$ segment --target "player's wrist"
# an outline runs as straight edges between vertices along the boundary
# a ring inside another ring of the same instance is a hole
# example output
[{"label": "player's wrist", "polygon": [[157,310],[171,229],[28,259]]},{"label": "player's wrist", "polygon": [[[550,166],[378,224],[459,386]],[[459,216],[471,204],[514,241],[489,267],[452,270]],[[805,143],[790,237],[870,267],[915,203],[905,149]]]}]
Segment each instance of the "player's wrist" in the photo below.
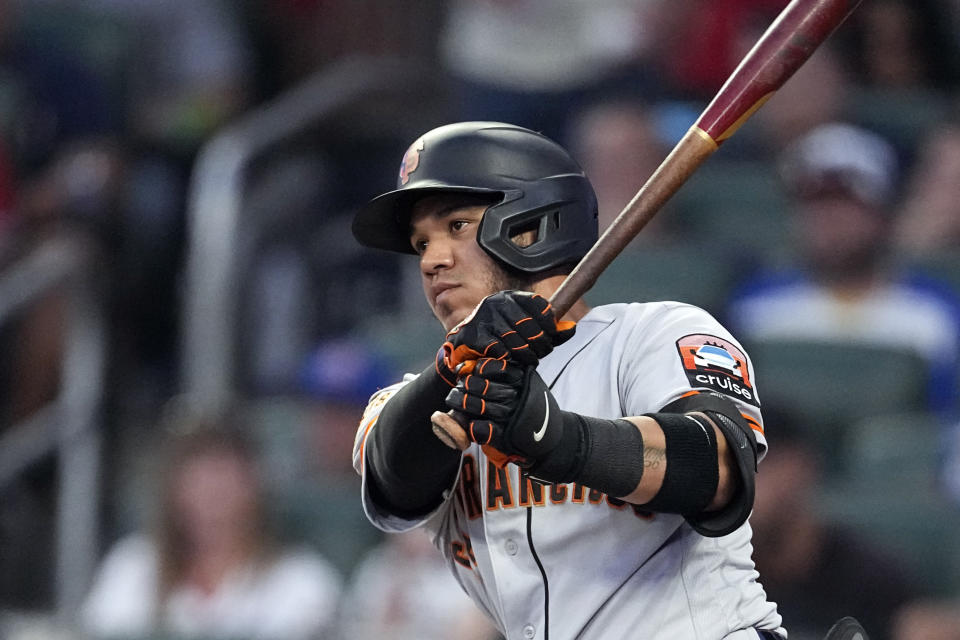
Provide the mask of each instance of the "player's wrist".
[{"label": "player's wrist", "polygon": [[531,467],[529,472],[533,477],[553,482],[575,482],[618,498],[626,496],[633,492],[640,483],[643,473],[643,452],[644,446],[642,434],[633,423],[623,419],[611,420],[586,416],[572,412],[561,411],[563,439],[555,451]]},{"label": "player's wrist", "polygon": [[530,476],[542,481],[560,483],[577,481],[584,467],[586,442],[585,426],[581,416],[575,413],[559,410],[548,428],[552,429],[558,436],[552,448],[532,458],[526,470]]}]

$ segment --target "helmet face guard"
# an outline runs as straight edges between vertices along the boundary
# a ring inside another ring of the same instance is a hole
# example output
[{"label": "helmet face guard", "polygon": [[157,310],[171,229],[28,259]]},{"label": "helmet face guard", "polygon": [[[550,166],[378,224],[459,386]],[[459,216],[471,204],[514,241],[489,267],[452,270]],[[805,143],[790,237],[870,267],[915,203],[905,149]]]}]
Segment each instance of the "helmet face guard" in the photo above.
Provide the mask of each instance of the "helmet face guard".
[{"label": "helmet face guard", "polygon": [[[508,124],[485,122],[468,122],[448,125],[430,131],[413,143],[404,156],[396,189],[373,199],[357,213],[353,223],[353,233],[360,243],[371,247],[407,253],[415,253],[409,242],[409,220],[414,203],[424,197],[440,193],[486,194],[500,199],[486,210],[478,229],[477,243],[498,262],[525,273],[535,273],[578,261],[595,243],[598,235],[596,196],[583,171],[563,148],[538,133]],[[523,231],[535,231],[535,241],[527,246],[519,246],[511,239]]]}]

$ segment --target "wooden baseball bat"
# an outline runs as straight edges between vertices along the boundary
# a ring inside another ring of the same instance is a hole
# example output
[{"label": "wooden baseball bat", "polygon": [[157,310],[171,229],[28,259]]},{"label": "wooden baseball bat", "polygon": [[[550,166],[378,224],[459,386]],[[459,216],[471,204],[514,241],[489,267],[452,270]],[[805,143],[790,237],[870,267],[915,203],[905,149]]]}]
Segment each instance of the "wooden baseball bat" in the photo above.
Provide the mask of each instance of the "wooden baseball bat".
[{"label": "wooden baseball bat", "polygon": [[[861,0],[792,0],[773,22],[736,68],[698,119],[550,298],[556,317],[560,318],[590,289],[605,269],[706,159],[769,99],[797,70],[859,4]],[[434,432],[447,444],[463,449],[470,444],[465,433],[453,416],[438,412],[434,417]]]}]

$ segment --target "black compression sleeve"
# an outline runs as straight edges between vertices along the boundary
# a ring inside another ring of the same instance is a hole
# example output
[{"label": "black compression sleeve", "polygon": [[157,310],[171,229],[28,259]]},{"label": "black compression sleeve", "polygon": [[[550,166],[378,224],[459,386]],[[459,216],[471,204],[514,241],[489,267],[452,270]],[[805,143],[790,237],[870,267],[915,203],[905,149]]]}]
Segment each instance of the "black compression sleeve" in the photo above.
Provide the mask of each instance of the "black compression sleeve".
[{"label": "black compression sleeve", "polygon": [[372,495],[380,505],[402,516],[415,516],[427,513],[440,503],[443,491],[449,488],[457,471],[461,454],[443,444],[432,432],[430,417],[435,410],[447,410],[444,401],[451,387],[439,377],[432,364],[418,378],[406,385],[387,401],[370,434],[365,455]]}]

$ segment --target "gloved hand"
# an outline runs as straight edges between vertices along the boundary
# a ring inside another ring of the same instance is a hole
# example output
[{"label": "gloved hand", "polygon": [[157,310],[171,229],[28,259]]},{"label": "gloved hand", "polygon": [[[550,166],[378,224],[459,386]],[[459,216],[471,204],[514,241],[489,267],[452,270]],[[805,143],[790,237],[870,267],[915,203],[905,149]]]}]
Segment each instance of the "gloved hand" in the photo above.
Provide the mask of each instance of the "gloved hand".
[{"label": "gloved hand", "polygon": [[446,368],[462,376],[471,371],[479,358],[509,359],[522,365],[534,366],[555,347],[572,337],[575,330],[575,323],[568,321],[557,321],[547,300],[540,295],[521,291],[504,291],[485,297],[471,314],[448,333],[443,348],[444,354],[443,358]]},{"label": "gloved hand", "polygon": [[575,414],[561,411],[549,388],[533,367],[522,367],[506,359],[479,359],[471,373],[461,376],[446,398],[447,405],[467,418],[465,428],[469,439],[482,445],[488,445],[506,456],[506,460],[526,468],[536,477],[551,481],[564,481],[575,469],[581,444],[580,423]]}]

